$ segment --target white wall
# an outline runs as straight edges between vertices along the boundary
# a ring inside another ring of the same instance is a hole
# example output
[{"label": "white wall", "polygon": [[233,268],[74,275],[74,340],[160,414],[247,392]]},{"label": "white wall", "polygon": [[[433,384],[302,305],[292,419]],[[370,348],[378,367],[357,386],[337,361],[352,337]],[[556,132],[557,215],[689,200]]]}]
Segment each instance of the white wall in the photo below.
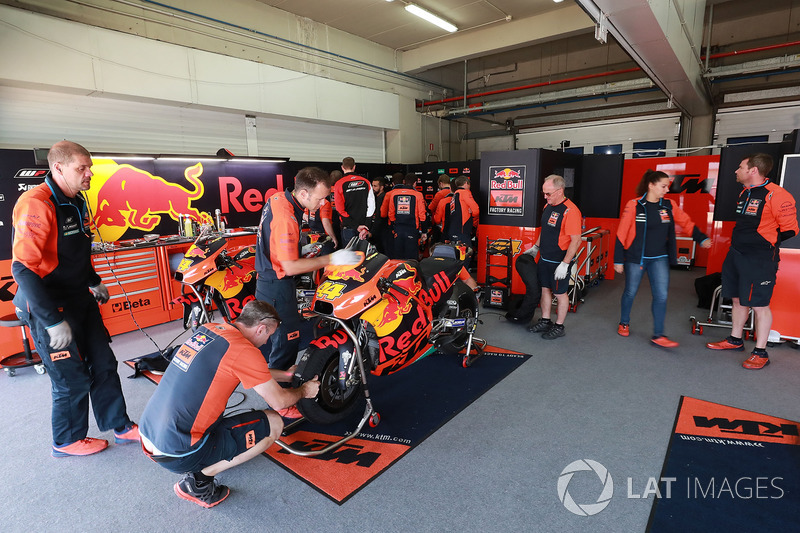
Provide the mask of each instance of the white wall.
[{"label": "white wall", "polygon": [[[784,134],[789,133],[793,130],[800,128],[800,103],[790,102],[791,103],[761,105],[726,109],[718,111],[715,132],[715,144],[726,144],[728,138],[734,137],[757,136],[768,135],[768,142],[781,142]],[[720,150],[715,148],[714,153],[718,154]]]}]

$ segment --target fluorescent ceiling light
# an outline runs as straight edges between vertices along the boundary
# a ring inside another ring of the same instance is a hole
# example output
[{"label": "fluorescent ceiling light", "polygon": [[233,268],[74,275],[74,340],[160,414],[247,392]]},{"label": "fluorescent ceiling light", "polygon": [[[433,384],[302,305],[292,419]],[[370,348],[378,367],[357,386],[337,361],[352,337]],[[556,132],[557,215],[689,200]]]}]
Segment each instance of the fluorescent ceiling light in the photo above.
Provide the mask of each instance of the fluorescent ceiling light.
[{"label": "fluorescent ceiling light", "polygon": [[564,0],[552,0],[556,3],[560,3]]},{"label": "fluorescent ceiling light", "polygon": [[407,11],[439,27],[449,32],[455,32],[459,29],[454,25],[433,14],[414,4],[408,4],[404,7]]}]

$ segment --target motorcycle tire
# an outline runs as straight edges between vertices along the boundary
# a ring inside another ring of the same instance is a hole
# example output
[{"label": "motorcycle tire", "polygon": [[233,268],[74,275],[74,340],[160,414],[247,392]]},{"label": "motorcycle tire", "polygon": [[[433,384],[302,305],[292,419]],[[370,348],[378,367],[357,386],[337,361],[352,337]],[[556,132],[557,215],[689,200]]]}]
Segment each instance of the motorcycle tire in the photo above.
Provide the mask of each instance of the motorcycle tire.
[{"label": "motorcycle tire", "polygon": [[[466,347],[469,335],[468,331],[465,328],[453,333],[449,338],[442,341],[439,347],[440,351],[447,354],[457,354]],[[459,310],[458,317],[470,319],[476,316],[477,303],[471,294],[471,289],[466,287],[460,291],[459,302]]]},{"label": "motorcycle tire", "polygon": [[339,387],[338,377],[340,353],[335,347],[328,347],[321,349],[311,345],[306,351],[297,367],[293,381],[293,386],[297,387],[319,375],[320,387],[317,397],[312,399],[301,399],[297,404],[297,408],[304,417],[312,423],[323,424],[332,424],[348,418],[353,412],[363,412],[366,408],[366,402],[361,382],[343,391]]}]

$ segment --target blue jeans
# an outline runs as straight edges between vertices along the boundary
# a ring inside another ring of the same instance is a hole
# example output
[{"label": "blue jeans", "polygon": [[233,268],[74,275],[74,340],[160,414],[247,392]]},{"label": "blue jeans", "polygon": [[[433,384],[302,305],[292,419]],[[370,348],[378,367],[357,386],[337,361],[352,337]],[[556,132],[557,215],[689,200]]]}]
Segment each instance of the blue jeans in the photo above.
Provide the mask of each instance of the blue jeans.
[{"label": "blue jeans", "polygon": [[625,263],[625,288],[621,300],[621,314],[620,323],[629,325],[631,311],[634,299],[638,291],[644,272],[647,272],[650,283],[652,295],[652,310],[654,326],[653,333],[654,337],[663,336],[669,281],[669,262],[667,257],[660,257],[651,259],[645,258],[642,264],[630,263]]}]

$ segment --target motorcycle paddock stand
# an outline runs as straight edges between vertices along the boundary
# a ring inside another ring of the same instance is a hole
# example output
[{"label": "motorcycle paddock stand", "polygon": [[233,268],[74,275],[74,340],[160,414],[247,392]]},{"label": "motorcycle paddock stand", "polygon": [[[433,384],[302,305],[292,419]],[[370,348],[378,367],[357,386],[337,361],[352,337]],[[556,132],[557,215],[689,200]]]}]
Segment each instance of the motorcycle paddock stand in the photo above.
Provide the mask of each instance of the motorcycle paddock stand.
[{"label": "motorcycle paddock stand", "polygon": [[[355,334],[344,321],[336,317],[328,317],[340,325],[347,334],[354,342],[355,359],[359,367],[364,395],[365,395],[366,405],[364,413],[355,430],[337,441],[317,450],[301,450],[294,448],[290,445],[278,439],[274,442],[286,451],[294,455],[305,457],[312,457],[321,455],[329,452],[341,446],[358,435],[368,421],[371,427],[376,427],[380,421],[380,415],[374,408],[370,397],[362,355],[358,340]],[[291,423],[285,427],[283,435],[285,435],[286,430],[293,429],[306,418],[301,418]]]},{"label": "motorcycle paddock stand", "polygon": [[[465,369],[470,366],[478,359],[483,356],[485,348],[488,344],[486,340],[481,338],[475,337],[471,334],[467,344],[465,353],[462,360],[462,365]],[[474,353],[472,352],[474,347]]]}]

